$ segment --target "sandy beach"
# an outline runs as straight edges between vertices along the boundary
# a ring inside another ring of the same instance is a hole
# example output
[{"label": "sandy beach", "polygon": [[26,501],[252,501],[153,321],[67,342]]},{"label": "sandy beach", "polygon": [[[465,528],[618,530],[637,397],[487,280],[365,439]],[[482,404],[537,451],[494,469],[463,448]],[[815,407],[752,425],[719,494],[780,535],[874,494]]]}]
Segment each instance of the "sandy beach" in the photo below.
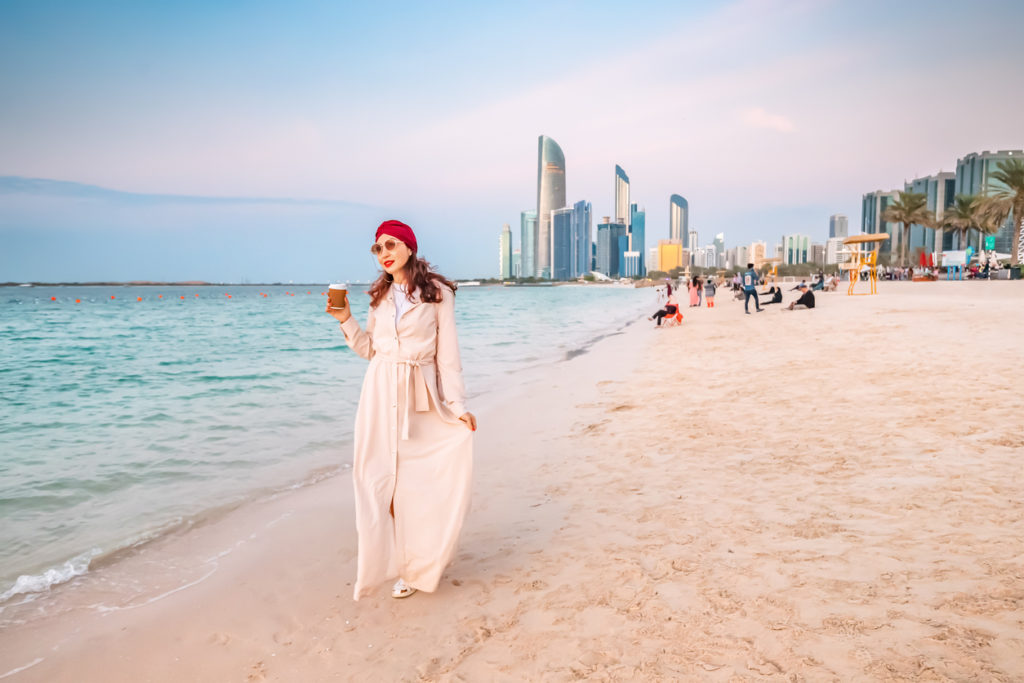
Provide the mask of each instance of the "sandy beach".
[{"label": "sandy beach", "polygon": [[743,304],[721,289],[716,309],[684,309],[684,325],[657,331],[645,320],[530,379],[510,395],[491,397],[479,416],[474,497],[458,555],[437,592],[394,601],[385,588],[358,603],[351,601],[355,545],[350,477],[346,474],[233,512],[106,569],[140,576],[174,558],[208,558],[184,586],[175,583],[128,598],[106,595],[101,580],[76,591],[74,612],[0,633],[0,678],[12,681],[653,680],[906,681],[1021,680],[1024,674],[1024,286],[1018,282],[881,283],[875,298],[819,293],[816,310],[743,315]]}]

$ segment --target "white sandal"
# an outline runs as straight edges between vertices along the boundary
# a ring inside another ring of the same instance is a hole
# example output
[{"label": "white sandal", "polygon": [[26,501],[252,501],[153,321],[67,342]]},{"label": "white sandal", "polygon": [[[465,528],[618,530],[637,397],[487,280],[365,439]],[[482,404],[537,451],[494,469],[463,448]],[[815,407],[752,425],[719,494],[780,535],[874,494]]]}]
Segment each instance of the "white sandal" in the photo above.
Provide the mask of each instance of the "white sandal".
[{"label": "white sandal", "polygon": [[417,591],[417,589],[407,585],[401,578],[394,585],[392,591],[392,597],[398,599],[409,597]]}]

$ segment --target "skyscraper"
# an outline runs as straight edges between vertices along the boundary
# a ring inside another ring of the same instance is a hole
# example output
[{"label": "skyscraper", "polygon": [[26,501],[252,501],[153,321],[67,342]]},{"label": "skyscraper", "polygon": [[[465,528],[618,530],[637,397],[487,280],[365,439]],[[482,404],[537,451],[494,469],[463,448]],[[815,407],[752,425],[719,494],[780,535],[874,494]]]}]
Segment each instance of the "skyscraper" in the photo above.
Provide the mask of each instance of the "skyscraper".
[{"label": "skyscraper", "polygon": [[684,249],[690,250],[691,254],[699,247],[698,235],[697,231],[689,231],[687,240],[684,243]]},{"label": "skyscraper", "polygon": [[688,261],[689,256],[684,251],[680,240],[670,239],[668,240],[659,240],[658,245],[658,269],[666,273],[684,266],[684,260]]},{"label": "skyscraper", "polygon": [[504,224],[499,240],[499,277],[503,280],[510,278],[512,275],[512,234],[509,224]]},{"label": "skyscraper", "polygon": [[552,248],[551,257],[551,280],[568,280],[573,278],[573,241],[572,224],[573,208],[561,208],[551,211]]},{"label": "skyscraper", "polygon": [[537,265],[537,234],[538,224],[536,210],[521,211],[521,272],[519,277],[526,278],[536,276]]},{"label": "skyscraper", "polygon": [[670,196],[669,237],[672,240],[678,240],[683,246],[683,248],[689,248],[688,207],[688,203],[686,199],[676,193]]},{"label": "skyscraper", "polygon": [[638,209],[638,205],[634,203],[630,208],[630,218],[629,229],[631,237],[631,241],[630,250],[639,253],[636,275],[642,276],[646,274],[647,268],[646,262],[645,233],[645,211],[642,209]]},{"label": "skyscraper", "polygon": [[842,214],[831,215],[829,219],[829,238],[842,237],[848,237],[848,220],[846,216]]},{"label": "skyscraper", "polygon": [[535,276],[549,279],[551,275],[551,211],[565,207],[566,203],[565,162],[563,153],[557,142],[541,134],[538,141],[538,170],[537,215],[538,224],[536,252],[537,256]]},{"label": "skyscraper", "polygon": [[630,185],[628,176],[620,166],[615,165],[615,221],[626,225],[628,232],[630,225]]},{"label": "skyscraper", "polygon": [[576,278],[586,274],[591,270],[591,256],[592,232],[591,203],[580,200],[573,205],[572,223],[573,243],[573,261],[574,265],[572,277]]},{"label": "skyscraper", "polygon": [[615,222],[609,217],[604,217],[603,222],[597,225],[596,260],[596,270],[610,277],[618,277],[620,272],[619,256],[620,252],[620,237],[626,237],[626,227],[624,223]]}]

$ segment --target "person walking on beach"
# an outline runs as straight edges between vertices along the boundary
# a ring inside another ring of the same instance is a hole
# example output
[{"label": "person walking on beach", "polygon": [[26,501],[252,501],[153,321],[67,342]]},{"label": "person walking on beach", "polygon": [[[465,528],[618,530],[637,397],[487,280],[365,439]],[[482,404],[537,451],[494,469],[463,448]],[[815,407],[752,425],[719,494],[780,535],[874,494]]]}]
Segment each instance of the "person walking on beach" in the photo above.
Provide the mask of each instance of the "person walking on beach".
[{"label": "person walking on beach", "polygon": [[384,271],[367,292],[371,299],[365,331],[351,315],[350,306],[326,311],[340,322],[348,347],[369,361],[355,419],[353,472],[358,540],[357,578],[352,595],[357,601],[381,583],[397,577],[391,596],[404,599],[418,590],[433,592],[454,553],[470,498],[475,415],[467,411],[454,314],[455,284],[433,271],[429,263],[418,256],[418,244],[412,228],[394,219],[380,224],[371,251]]},{"label": "person walking on beach", "polygon": [[756,311],[761,313],[764,309],[760,305],[756,288],[759,282],[759,278],[753,263],[748,263],[748,269],[744,274],[743,278],[744,302],[745,313],[749,314],[748,307],[750,298],[753,297]]},{"label": "person walking on beach", "polygon": [[689,307],[700,307],[699,280],[695,275],[688,283],[689,299]]},{"label": "person walking on beach", "polygon": [[705,298],[707,303],[707,307],[710,308],[714,307],[714,299],[716,292],[717,286],[715,282],[715,277],[711,275],[708,279],[704,287]]}]

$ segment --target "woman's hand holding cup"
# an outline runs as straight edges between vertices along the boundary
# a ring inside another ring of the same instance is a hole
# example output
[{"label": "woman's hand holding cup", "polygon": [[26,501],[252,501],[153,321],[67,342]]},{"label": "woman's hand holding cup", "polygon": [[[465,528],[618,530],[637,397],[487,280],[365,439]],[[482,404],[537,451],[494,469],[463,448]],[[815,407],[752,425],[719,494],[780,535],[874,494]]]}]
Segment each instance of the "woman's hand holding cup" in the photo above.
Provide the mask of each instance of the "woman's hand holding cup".
[{"label": "woman's hand holding cup", "polygon": [[333,317],[340,323],[346,322],[351,316],[351,311],[347,299],[347,285],[341,284],[333,284],[329,286],[326,312]]}]

